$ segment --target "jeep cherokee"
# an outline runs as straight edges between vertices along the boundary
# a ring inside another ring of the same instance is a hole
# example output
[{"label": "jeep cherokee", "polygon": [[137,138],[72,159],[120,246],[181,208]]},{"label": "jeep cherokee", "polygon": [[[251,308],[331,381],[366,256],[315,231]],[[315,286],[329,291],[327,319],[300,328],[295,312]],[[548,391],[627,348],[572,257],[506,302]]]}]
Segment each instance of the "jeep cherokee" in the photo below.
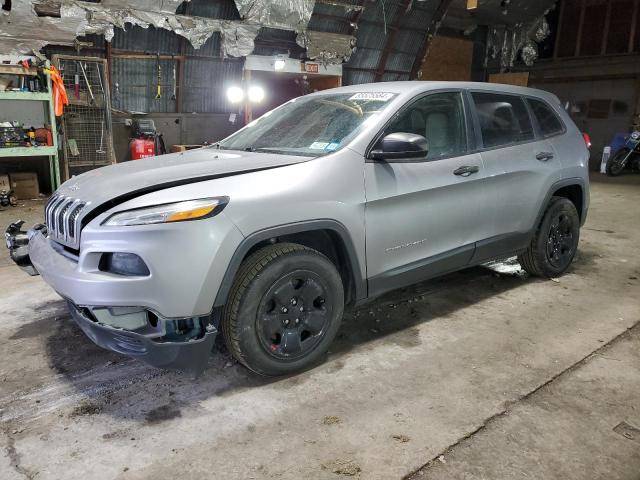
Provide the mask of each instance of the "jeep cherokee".
[{"label": "jeep cherokee", "polygon": [[434,82],[388,82],[326,90],[291,100],[210,147],[96,169],[66,181],[54,194],[45,207],[45,223],[22,233],[20,221],[10,226],[6,235],[12,258],[29,273],[38,274],[68,302],[71,314],[82,330],[98,345],[164,367],[203,368],[219,331],[234,357],[253,371],[265,375],[282,375],[308,368],[321,358],[338,332],[345,305],[358,304],[387,291],[502,257],[517,255],[523,268],[532,275],[552,278],[563,273],[573,261],[588,207],[588,152],[581,134],[553,94],[533,89],[482,83]]}]

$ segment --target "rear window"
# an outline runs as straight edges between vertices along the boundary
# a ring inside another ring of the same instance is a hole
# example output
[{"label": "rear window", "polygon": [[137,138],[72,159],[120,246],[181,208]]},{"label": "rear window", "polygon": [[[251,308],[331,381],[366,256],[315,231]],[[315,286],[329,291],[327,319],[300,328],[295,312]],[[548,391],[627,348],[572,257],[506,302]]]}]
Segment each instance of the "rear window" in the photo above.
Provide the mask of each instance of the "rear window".
[{"label": "rear window", "polygon": [[535,137],[531,122],[525,103],[520,97],[493,93],[473,92],[472,96],[479,120],[484,146],[488,148],[531,140]]},{"label": "rear window", "polygon": [[544,136],[548,136],[558,134],[563,132],[564,128],[562,123],[555,112],[545,103],[541,101],[533,99],[528,99],[529,103],[541,131]]}]

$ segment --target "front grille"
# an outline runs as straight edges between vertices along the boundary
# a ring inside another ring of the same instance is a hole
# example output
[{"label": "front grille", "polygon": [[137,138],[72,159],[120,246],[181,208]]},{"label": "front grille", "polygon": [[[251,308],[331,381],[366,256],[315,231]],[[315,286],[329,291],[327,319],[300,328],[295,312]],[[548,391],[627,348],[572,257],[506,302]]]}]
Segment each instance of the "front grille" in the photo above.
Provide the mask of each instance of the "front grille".
[{"label": "front grille", "polygon": [[87,203],[80,200],[59,195],[53,195],[45,207],[45,221],[49,237],[64,245],[77,248],[79,245],[79,238],[81,214]]}]

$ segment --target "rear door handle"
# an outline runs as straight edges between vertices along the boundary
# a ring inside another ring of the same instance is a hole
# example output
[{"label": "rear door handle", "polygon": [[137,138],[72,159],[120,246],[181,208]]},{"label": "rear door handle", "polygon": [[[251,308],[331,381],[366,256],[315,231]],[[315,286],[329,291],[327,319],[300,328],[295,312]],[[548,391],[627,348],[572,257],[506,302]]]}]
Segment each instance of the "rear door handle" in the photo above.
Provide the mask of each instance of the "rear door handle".
[{"label": "rear door handle", "polygon": [[479,167],[477,166],[462,166],[453,171],[454,175],[466,177],[479,172]]},{"label": "rear door handle", "polygon": [[547,161],[554,158],[554,154],[551,152],[541,152],[536,155],[536,159],[540,161]]}]

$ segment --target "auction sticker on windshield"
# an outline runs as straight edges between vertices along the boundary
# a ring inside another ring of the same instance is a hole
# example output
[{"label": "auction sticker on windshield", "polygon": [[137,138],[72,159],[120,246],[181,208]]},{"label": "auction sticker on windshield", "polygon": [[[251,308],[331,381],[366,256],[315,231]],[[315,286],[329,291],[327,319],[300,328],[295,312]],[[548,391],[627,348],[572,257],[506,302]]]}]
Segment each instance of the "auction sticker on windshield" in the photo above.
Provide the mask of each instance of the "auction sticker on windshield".
[{"label": "auction sticker on windshield", "polygon": [[393,93],[381,92],[361,92],[355,94],[348,99],[351,100],[359,100],[380,101],[385,102],[392,98],[394,95]]}]

